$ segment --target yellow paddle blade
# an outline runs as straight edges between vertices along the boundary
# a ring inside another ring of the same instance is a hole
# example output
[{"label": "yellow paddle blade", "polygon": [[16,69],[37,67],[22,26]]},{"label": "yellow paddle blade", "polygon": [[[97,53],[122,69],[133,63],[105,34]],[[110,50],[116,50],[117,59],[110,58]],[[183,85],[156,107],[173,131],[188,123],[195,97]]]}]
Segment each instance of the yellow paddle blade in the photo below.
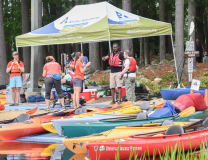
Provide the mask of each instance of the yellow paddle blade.
[{"label": "yellow paddle blade", "polygon": [[195,107],[192,106],[179,113],[180,118],[181,117],[185,117],[190,115],[194,113],[195,113]]}]

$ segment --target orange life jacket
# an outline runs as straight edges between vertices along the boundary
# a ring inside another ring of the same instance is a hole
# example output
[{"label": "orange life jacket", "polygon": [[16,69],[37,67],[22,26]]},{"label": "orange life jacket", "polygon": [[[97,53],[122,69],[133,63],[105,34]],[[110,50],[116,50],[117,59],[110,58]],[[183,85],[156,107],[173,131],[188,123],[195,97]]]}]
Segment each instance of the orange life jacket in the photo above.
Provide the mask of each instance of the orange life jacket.
[{"label": "orange life jacket", "polygon": [[[125,58],[127,59],[131,60],[130,61],[129,69],[127,73],[128,75],[128,73],[132,73],[136,72],[136,67],[137,63],[135,59],[136,58],[131,57],[127,57],[129,58]],[[123,62],[122,71],[124,68],[124,64],[125,60]]]},{"label": "orange life jacket", "polygon": [[[14,64],[13,67],[12,67],[10,72],[13,73],[21,73],[21,70],[19,69],[17,64]],[[17,62],[20,63],[20,61]],[[13,62],[13,61],[12,60],[12,62]]]},{"label": "orange life jacket", "polygon": [[119,58],[120,53],[122,53],[122,51],[119,51],[118,53],[113,56],[113,52],[110,54],[109,63],[110,66],[118,67],[122,67],[122,62]]}]

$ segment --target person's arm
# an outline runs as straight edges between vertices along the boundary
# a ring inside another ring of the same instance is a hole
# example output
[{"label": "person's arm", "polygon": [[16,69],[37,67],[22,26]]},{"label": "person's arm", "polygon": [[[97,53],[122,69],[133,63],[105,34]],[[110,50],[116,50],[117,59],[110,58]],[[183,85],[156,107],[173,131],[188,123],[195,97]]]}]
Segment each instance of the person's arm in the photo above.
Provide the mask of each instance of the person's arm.
[{"label": "person's arm", "polygon": [[18,66],[18,67],[22,73],[25,71],[24,64],[23,65],[22,61],[20,65],[17,61],[16,63]]},{"label": "person's arm", "polygon": [[11,64],[8,64],[6,71],[8,74],[10,72],[12,67],[13,67],[14,62],[13,61],[10,67],[9,65]]},{"label": "person's arm", "polygon": [[45,77],[46,75],[46,70],[43,70],[43,72],[42,76]]},{"label": "person's arm", "polygon": [[91,62],[88,62],[85,66],[84,68],[82,64],[82,66],[80,66],[80,69],[81,73],[84,73],[87,67],[89,67],[91,64]]},{"label": "person's arm", "polygon": [[102,58],[103,61],[105,61],[109,59],[110,55],[109,53],[107,56],[103,57]]},{"label": "person's arm", "polygon": [[62,74],[62,72],[60,68],[59,73],[61,76]]}]

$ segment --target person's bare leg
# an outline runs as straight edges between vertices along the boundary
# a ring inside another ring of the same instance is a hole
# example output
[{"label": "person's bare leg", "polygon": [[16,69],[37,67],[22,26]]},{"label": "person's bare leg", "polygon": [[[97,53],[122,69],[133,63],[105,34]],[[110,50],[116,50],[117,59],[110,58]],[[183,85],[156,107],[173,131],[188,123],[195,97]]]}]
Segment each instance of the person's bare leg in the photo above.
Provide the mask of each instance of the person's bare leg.
[{"label": "person's bare leg", "polygon": [[82,87],[77,87],[76,101],[77,108],[79,107],[80,97],[79,99],[81,88]]},{"label": "person's bare leg", "polygon": [[76,110],[76,94],[77,90],[76,92],[77,88],[78,87],[74,87],[74,91],[73,102],[74,107]]},{"label": "person's bare leg", "polygon": [[115,95],[114,97],[115,93],[115,88],[112,88],[111,91],[112,101],[115,102]]},{"label": "person's bare leg", "polygon": [[18,87],[16,87],[16,103],[18,104],[19,103],[20,93],[20,88]]},{"label": "person's bare leg", "polygon": [[49,109],[50,101],[51,100],[45,99],[46,104],[47,108],[48,109]]},{"label": "person's bare leg", "polygon": [[16,88],[12,88],[12,102],[14,105],[15,101],[15,96]]},{"label": "person's bare leg", "polygon": [[120,103],[121,102],[122,96],[122,88],[119,87],[118,90],[119,98]]},{"label": "person's bare leg", "polygon": [[62,99],[59,99],[61,103],[62,107],[65,106],[64,102],[64,98],[60,98]]}]

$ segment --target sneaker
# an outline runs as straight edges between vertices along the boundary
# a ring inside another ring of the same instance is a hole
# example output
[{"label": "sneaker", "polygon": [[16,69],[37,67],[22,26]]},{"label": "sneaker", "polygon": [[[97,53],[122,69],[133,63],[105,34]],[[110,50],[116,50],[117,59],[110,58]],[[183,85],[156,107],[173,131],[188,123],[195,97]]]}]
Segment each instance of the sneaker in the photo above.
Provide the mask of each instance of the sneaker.
[{"label": "sneaker", "polygon": [[114,102],[113,100],[110,104],[111,105],[116,103]]},{"label": "sneaker", "polygon": [[8,106],[15,106],[15,104],[13,103]]},{"label": "sneaker", "polygon": [[19,104],[17,103],[15,103],[15,106],[19,106]]},{"label": "sneaker", "polygon": [[122,102],[120,101],[118,101],[117,104],[122,104]]}]

